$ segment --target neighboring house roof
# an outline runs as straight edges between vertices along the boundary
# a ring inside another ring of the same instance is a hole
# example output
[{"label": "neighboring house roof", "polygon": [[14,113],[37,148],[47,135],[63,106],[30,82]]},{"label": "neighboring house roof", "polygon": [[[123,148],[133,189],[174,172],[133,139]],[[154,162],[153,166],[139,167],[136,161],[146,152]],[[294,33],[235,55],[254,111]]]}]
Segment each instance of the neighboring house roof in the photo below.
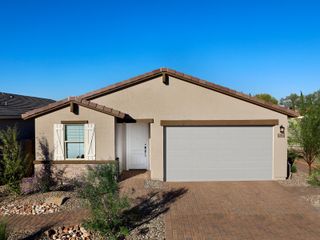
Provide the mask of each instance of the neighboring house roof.
[{"label": "neighboring house roof", "polygon": [[8,93],[0,92],[0,119],[20,119],[22,113],[47,105],[50,103],[54,102],[54,100],[43,98],[34,97]]},{"label": "neighboring house roof", "polygon": [[79,96],[79,97],[84,99],[91,100],[100,96],[107,94],[129,87],[152,79],[164,75],[171,76],[190,83],[218,92],[243,100],[262,107],[284,114],[290,117],[296,117],[300,115],[297,112],[281,106],[269,103],[260,99],[253,97],[219,85],[188,75],[168,68],[161,68],[126,80],[89,93]]},{"label": "neighboring house roof", "polygon": [[54,111],[70,105],[73,104],[79,105],[93,110],[113,116],[119,118],[124,119],[126,115],[126,114],[117,110],[98,104],[91,102],[87,100],[76,97],[69,97],[69,98],[58,101],[42,107],[22,114],[22,118],[24,119],[28,119]]}]

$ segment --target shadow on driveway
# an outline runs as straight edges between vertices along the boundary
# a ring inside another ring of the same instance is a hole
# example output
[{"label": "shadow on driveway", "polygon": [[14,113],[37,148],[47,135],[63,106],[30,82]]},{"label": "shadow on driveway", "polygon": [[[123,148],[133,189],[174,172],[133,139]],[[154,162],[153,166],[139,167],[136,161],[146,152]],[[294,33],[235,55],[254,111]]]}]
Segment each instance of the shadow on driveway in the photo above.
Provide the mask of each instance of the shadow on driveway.
[{"label": "shadow on driveway", "polygon": [[182,197],[188,190],[185,188],[179,188],[177,189],[173,189],[165,191],[155,191],[148,194],[146,196],[137,198],[137,202],[138,202],[135,206],[128,210],[124,212],[124,216],[125,216],[128,228],[131,230],[144,224],[148,222],[162,214],[167,212],[170,208],[170,205]]}]

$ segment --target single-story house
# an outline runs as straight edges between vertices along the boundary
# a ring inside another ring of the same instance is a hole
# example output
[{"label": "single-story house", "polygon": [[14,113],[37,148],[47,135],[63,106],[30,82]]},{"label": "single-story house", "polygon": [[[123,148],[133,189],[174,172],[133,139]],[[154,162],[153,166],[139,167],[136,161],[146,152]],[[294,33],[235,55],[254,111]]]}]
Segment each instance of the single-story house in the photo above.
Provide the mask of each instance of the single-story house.
[{"label": "single-story house", "polygon": [[262,101],[255,98],[195,77],[166,68],[161,68],[144,74],[83,95],[62,100],[23,114],[24,119],[35,119],[36,153],[35,165],[39,167],[48,160],[70,177],[78,176],[88,165],[103,163],[109,160],[119,159],[120,170],[139,169],[150,169],[151,179],[167,181],[217,181],[240,180],[268,180],[285,179],[287,174],[287,137],[288,118],[297,117],[297,113],[289,109]]}]

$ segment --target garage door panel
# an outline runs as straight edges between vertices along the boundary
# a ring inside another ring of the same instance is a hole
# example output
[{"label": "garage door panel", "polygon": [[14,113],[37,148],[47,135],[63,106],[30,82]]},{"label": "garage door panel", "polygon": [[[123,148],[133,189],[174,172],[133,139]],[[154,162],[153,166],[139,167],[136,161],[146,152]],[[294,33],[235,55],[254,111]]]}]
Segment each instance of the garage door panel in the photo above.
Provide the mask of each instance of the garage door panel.
[{"label": "garage door panel", "polygon": [[272,178],[272,144],[273,134],[272,127],[167,127],[166,132],[166,177],[168,181],[195,181],[218,180],[268,180]]},{"label": "garage door panel", "polygon": [[[252,169],[253,174],[247,175],[249,174],[241,175],[239,173],[239,169],[226,169],[225,171],[222,169],[216,170],[218,169],[202,169],[194,171],[189,169],[185,170],[181,169],[176,169],[178,170],[171,173],[175,175],[175,178],[170,180],[168,178],[168,181],[182,181],[186,182],[197,181],[244,181],[253,180],[251,181],[258,180],[270,180],[270,174],[265,173],[263,174],[260,173],[261,169]],[[228,175],[224,174],[228,171]],[[232,175],[232,178],[230,178],[230,175]],[[170,172],[167,174],[170,175]],[[214,178],[211,177],[214,176]]]}]

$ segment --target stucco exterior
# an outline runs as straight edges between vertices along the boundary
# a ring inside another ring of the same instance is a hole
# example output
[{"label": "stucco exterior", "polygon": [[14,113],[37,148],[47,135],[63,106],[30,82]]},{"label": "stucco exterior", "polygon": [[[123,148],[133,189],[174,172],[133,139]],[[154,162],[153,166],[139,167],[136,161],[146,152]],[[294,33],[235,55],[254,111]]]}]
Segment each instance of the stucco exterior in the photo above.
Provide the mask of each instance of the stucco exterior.
[{"label": "stucco exterior", "polygon": [[[78,115],[70,111],[70,107],[66,107],[38,117],[35,120],[36,152],[36,160],[52,160],[53,158],[54,145],[53,140],[54,136],[53,135],[54,131],[53,128],[54,124],[58,124],[62,121],[88,121],[88,123],[95,123],[96,147],[96,160],[115,160],[115,117],[80,106],[79,107]],[[44,153],[44,148],[47,148],[48,153]]]},{"label": "stucco exterior", "polygon": [[[154,119],[154,123],[150,123],[150,161],[151,179],[163,180],[163,126],[159,125],[161,120],[246,120],[269,119],[279,119],[279,125],[274,126],[273,145],[274,143],[273,174],[273,179],[283,179],[286,177],[287,161],[287,137],[279,138],[278,134],[280,131],[279,126],[283,125],[287,130],[288,124],[288,119],[287,115],[259,106],[253,104],[197,85],[183,81],[174,77],[169,77],[169,85],[164,84],[161,77],[160,77],[90,100],[93,102],[111,107],[123,112],[129,113],[132,118],[137,119]],[[44,124],[45,120],[41,120],[41,125],[49,126]],[[35,129],[40,133],[38,127]],[[115,151],[108,148],[108,151]],[[55,118],[56,122],[59,119]],[[111,153],[106,155],[112,155]]]},{"label": "stucco exterior", "polygon": [[[66,183],[71,180],[82,180],[85,175],[86,174],[89,167],[93,167],[98,166],[95,164],[54,164],[50,166],[51,172],[51,176],[54,180]],[[35,173],[38,178],[41,178],[42,174],[46,171],[44,166],[46,166],[43,164],[35,164]]]}]

